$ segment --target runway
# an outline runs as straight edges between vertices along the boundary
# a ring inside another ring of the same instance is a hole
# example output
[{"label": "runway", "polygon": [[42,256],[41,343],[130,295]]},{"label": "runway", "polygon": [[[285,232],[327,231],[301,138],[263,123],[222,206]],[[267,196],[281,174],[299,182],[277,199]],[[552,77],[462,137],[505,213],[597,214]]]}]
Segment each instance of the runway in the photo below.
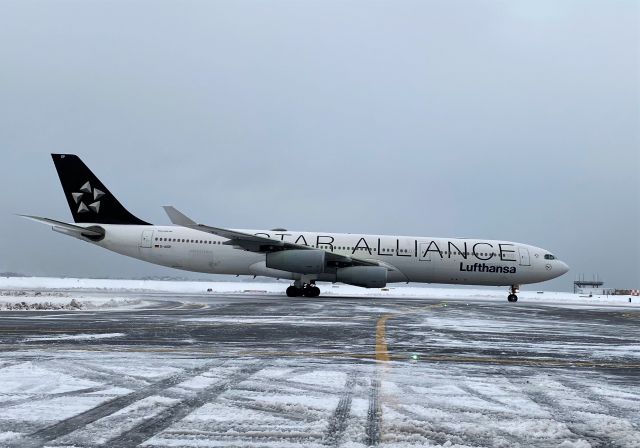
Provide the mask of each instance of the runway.
[{"label": "runway", "polygon": [[256,295],[174,295],[145,294],[146,308],[111,311],[4,311],[0,313],[0,445],[41,447],[222,446],[560,446],[640,446],[640,311],[623,307],[570,306],[520,302],[417,299],[390,299],[335,297],[311,299]]}]

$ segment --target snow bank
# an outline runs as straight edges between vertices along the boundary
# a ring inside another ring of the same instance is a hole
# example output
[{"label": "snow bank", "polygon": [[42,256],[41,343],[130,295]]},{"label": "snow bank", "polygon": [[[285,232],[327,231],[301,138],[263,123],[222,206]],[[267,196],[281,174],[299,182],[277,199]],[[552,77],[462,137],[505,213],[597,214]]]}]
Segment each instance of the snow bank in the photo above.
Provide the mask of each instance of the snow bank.
[{"label": "snow bank", "polygon": [[66,291],[60,291],[44,289],[39,290],[27,289],[4,289],[0,280],[0,310],[15,311],[40,311],[44,310],[53,311],[63,310],[72,311],[110,309],[128,309],[147,306],[148,302],[136,297],[117,297],[103,294],[95,296],[81,292],[70,293]]}]

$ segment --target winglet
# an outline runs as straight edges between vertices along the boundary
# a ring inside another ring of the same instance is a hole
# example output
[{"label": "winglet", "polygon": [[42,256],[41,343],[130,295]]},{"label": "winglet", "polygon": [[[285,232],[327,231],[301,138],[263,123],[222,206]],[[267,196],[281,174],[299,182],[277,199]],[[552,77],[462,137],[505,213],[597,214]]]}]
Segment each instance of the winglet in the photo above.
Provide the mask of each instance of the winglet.
[{"label": "winglet", "polygon": [[180,226],[188,227],[197,226],[198,224],[172,206],[162,206],[165,212],[173,224]]}]

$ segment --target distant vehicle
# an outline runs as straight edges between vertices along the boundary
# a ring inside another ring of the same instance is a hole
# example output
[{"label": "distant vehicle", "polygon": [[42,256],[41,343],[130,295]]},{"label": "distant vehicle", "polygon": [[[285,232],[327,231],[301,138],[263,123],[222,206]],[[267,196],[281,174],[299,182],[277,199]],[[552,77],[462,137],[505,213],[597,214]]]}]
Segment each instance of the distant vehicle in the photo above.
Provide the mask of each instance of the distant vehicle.
[{"label": "distant vehicle", "polygon": [[121,254],[156,264],[184,270],[207,273],[263,276],[293,280],[286,292],[289,297],[301,296],[316,297],[321,293],[315,281],[338,282],[369,288],[384,288],[388,283],[403,282],[509,286],[508,302],[516,302],[519,285],[546,281],[567,273],[570,268],[548,251],[534,246],[507,241],[461,238],[442,238],[290,231],[284,229],[262,230],[236,230],[198,224],[171,206],[163,207],[174,226],[153,225],[138,218],[125,209],[106,187],[75,154],[51,154],[75,224],[34,216],[20,215],[52,226],[54,230]]}]

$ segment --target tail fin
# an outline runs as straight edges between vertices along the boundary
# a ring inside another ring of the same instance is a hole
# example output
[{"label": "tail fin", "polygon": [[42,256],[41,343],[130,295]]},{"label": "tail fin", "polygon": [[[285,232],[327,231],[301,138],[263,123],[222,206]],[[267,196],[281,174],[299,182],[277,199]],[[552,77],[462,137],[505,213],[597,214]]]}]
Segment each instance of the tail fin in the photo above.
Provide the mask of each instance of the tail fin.
[{"label": "tail fin", "polygon": [[127,211],[102,183],[81,160],[78,156],[70,154],[51,154],[57,171],[70,209],[75,222],[80,223],[123,224],[149,225],[149,223],[141,220]]}]

